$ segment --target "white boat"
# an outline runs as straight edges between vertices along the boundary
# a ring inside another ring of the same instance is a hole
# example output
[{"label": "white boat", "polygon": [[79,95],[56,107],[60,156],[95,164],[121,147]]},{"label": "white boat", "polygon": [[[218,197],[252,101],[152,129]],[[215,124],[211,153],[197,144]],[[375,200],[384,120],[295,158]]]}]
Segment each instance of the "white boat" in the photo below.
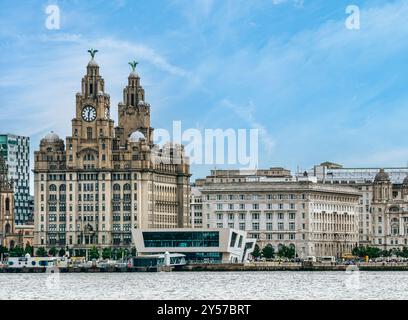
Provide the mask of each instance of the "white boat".
[{"label": "white boat", "polygon": [[57,267],[62,268],[68,266],[68,257],[33,257],[27,256],[25,257],[12,257],[8,258],[7,264],[7,268],[13,269],[24,268],[38,268]]}]

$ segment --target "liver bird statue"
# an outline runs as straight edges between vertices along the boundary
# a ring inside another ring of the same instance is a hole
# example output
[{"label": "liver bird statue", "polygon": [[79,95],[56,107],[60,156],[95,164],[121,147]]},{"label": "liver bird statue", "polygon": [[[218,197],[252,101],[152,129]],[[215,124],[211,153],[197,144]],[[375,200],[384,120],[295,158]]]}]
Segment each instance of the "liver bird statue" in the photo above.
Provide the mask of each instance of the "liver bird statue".
[{"label": "liver bird statue", "polygon": [[139,62],[133,61],[131,62],[129,62],[129,64],[131,67],[133,72],[134,72],[138,63]]},{"label": "liver bird statue", "polygon": [[87,51],[90,53],[92,59],[93,61],[95,54],[99,51],[91,48],[91,49]]}]

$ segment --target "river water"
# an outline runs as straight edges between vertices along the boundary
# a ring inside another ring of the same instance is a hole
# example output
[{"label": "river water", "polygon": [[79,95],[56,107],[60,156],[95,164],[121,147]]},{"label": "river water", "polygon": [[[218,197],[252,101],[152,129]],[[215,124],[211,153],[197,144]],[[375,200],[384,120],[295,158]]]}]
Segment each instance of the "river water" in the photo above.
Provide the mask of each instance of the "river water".
[{"label": "river water", "polygon": [[123,300],[134,299],[188,299],[219,300],[228,299],[236,300],[241,299],[341,299],[408,299],[408,272],[389,271],[375,272],[320,272],[266,271],[264,272],[202,272],[138,273],[91,273],[23,274],[0,274],[0,299],[119,299]]}]

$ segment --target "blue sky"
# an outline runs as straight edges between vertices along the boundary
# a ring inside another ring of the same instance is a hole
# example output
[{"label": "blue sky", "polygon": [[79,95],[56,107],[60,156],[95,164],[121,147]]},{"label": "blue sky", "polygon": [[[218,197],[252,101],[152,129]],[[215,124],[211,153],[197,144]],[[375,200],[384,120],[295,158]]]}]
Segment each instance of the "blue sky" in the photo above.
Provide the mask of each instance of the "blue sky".
[{"label": "blue sky", "polygon": [[[257,0],[253,1],[226,0],[84,1],[21,1],[1,0],[0,20],[0,131],[28,135],[32,138],[32,151],[37,149],[41,138],[52,129],[62,137],[70,134],[75,108],[75,93],[80,90],[80,82],[89,58],[87,51],[91,47],[99,50],[96,59],[100,65],[116,120],[116,109],[130,70],[127,62],[135,59],[140,62],[138,68],[148,101],[152,107],[152,127],[171,129],[172,120],[182,120],[182,128],[222,128],[260,128],[259,167],[282,166],[294,170],[298,166],[304,170],[327,159],[348,166],[406,166],[408,159],[407,128],[408,112],[408,22],[408,1]],[[361,30],[349,30],[345,27],[346,7],[351,4],[358,5],[361,11]],[[45,8],[50,4],[57,4],[61,10],[61,30],[47,30]],[[194,178],[206,175],[213,166],[193,166]]]}]

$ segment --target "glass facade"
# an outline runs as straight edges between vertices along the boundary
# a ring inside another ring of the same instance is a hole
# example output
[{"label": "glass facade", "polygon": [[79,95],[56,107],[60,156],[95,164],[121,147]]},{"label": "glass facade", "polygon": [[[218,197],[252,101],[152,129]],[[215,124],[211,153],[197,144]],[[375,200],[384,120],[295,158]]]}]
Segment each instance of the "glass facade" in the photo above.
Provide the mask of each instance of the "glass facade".
[{"label": "glass facade", "polygon": [[14,215],[16,224],[24,224],[33,219],[30,202],[31,201],[29,188],[30,174],[29,151],[30,145],[30,141],[29,137],[26,137],[9,134],[0,134],[0,154],[7,164],[9,171],[9,178],[14,181],[15,195],[15,210]]},{"label": "glass facade", "polygon": [[172,248],[179,247],[219,247],[219,232],[215,231],[207,232],[183,232],[143,232],[143,236],[144,242],[145,247],[168,247]]},{"label": "glass facade", "polygon": [[182,253],[186,256],[186,260],[189,261],[194,261],[213,262],[221,262],[222,260],[222,253],[218,252],[195,252],[193,253]]},{"label": "glass facade", "polygon": [[136,257],[138,258],[133,258],[133,266],[138,267],[153,267],[160,266],[164,265],[164,258],[146,258]]}]

